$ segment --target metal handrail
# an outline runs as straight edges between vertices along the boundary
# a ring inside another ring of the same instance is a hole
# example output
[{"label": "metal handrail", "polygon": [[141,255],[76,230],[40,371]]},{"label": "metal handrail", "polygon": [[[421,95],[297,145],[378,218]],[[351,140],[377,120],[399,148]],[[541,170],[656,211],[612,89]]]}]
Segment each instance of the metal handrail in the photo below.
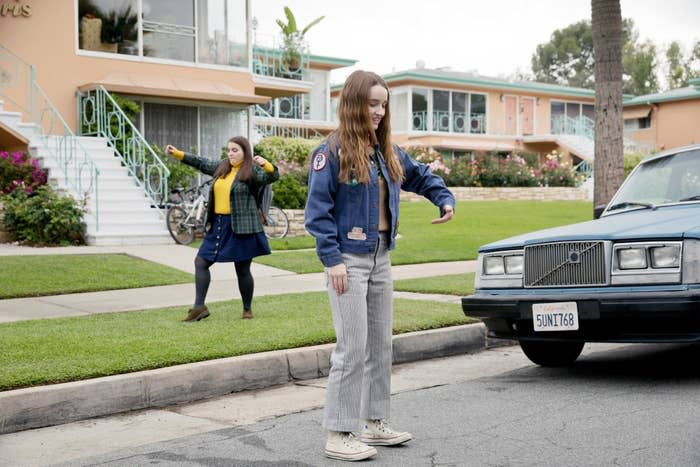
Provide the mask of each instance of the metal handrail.
[{"label": "metal handrail", "polygon": [[[23,60],[0,43],[0,62],[5,64],[0,70],[0,94],[28,116],[30,121],[38,126],[40,132],[39,139],[51,158],[57,163],[68,189],[88,210],[88,214],[94,215],[96,230],[99,230],[99,192],[98,188],[99,170],[96,164],[70,128],[39,84],[36,79],[34,67]],[[5,89],[18,89],[14,99]],[[19,86],[27,85],[24,93]]]},{"label": "metal handrail", "polygon": [[79,118],[83,135],[92,135],[104,137],[108,142],[134,179],[138,186],[142,188],[149,199],[153,207],[157,208],[162,216],[164,215],[160,207],[168,196],[168,179],[170,171],[109,93],[103,86],[99,85],[94,89],[80,94],[79,101]]},{"label": "metal handrail", "polygon": [[551,117],[551,134],[561,134],[580,135],[592,140],[594,139],[595,130],[595,125],[593,120],[585,116],[580,116],[575,118],[564,115],[557,115]]}]

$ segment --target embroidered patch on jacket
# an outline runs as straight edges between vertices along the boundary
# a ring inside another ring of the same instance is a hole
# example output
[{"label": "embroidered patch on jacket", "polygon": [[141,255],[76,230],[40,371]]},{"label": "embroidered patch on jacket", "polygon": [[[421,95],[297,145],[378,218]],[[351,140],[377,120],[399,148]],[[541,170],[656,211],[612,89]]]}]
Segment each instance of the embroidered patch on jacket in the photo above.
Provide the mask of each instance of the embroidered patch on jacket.
[{"label": "embroidered patch on jacket", "polygon": [[347,235],[348,239],[353,240],[366,240],[367,238],[366,234],[364,233],[362,228],[360,227],[353,227],[351,231],[347,233]]},{"label": "embroidered patch on jacket", "polygon": [[319,171],[326,167],[327,161],[327,157],[325,153],[323,152],[318,152],[314,157],[312,166],[314,171]]}]

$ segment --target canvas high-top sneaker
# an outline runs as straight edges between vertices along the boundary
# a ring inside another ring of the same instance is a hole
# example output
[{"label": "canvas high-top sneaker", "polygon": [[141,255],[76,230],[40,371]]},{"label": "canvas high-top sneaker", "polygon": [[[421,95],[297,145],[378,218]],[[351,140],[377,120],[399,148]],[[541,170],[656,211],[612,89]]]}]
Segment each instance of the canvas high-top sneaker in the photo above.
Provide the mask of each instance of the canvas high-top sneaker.
[{"label": "canvas high-top sneaker", "polygon": [[367,445],[356,438],[352,433],[344,432],[329,431],[325,451],[325,455],[330,458],[349,461],[356,461],[366,459],[377,454],[377,450],[373,447]]},{"label": "canvas high-top sneaker", "polygon": [[412,435],[407,432],[398,432],[394,430],[387,425],[385,420],[369,420],[363,419],[361,422],[361,427],[360,440],[368,445],[381,445],[385,446],[402,444],[412,439]]}]

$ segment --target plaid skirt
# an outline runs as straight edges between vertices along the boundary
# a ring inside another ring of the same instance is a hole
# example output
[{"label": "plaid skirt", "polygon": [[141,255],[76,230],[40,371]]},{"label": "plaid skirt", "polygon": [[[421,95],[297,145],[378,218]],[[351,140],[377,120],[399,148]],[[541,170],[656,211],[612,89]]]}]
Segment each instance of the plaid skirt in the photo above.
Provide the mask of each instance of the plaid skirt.
[{"label": "plaid skirt", "polygon": [[212,220],[210,228],[205,236],[197,255],[210,262],[234,262],[247,260],[259,256],[270,254],[271,252],[269,244],[264,232],[249,234],[237,234],[232,231],[230,216],[215,214]]}]

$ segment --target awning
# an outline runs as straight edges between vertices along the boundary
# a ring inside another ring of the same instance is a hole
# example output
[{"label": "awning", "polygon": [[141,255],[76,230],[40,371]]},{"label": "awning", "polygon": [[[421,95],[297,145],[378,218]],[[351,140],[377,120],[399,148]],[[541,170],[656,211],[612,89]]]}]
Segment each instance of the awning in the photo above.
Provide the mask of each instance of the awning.
[{"label": "awning", "polygon": [[224,103],[247,104],[265,104],[271,99],[267,96],[262,96],[238,90],[226,82],[190,79],[162,74],[151,74],[114,72],[90,83],[85,84],[79,87],[79,91],[89,91],[101,84],[107,91],[136,95],[210,101]]},{"label": "awning", "polygon": [[651,106],[646,106],[642,107],[628,109],[623,109],[623,116],[625,120],[634,119],[647,118],[651,110]]}]

